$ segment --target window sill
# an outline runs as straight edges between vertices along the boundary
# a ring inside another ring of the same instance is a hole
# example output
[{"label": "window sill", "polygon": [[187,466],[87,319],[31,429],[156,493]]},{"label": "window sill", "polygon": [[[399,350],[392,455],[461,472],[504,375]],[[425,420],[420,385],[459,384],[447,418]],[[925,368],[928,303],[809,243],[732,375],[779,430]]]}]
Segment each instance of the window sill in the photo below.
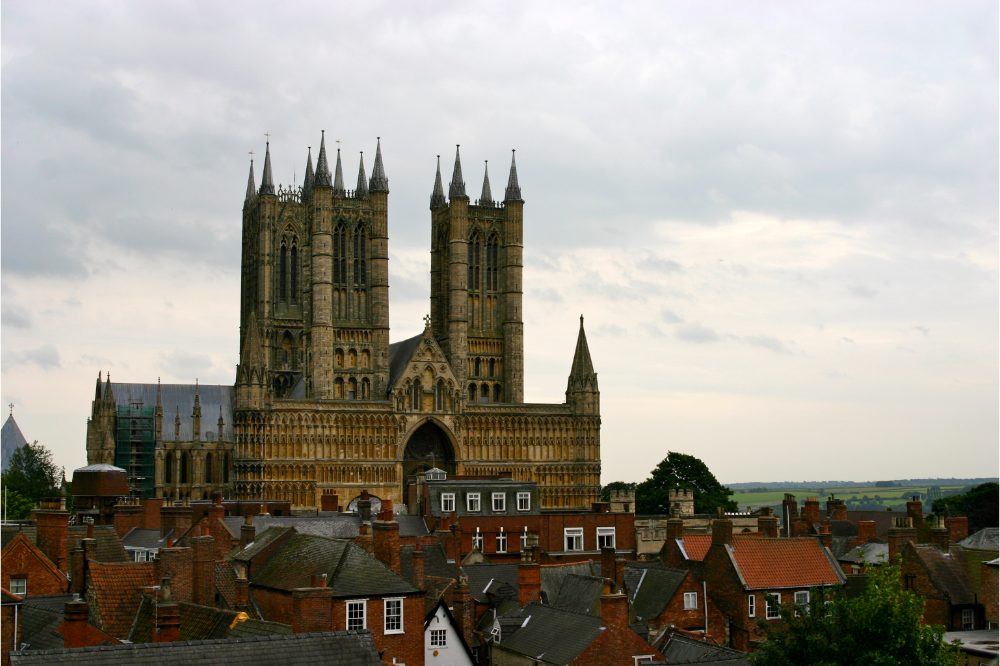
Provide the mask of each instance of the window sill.
[{"label": "window sill", "polygon": [[390,631],[384,631],[383,635],[397,635],[404,634],[406,630],[394,630]]}]

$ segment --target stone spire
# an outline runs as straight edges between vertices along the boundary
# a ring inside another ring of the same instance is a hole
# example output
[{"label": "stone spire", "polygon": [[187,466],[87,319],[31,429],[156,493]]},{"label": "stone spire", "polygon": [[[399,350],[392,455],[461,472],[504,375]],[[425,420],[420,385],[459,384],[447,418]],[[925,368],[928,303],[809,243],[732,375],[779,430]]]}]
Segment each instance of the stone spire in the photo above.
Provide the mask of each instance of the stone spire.
[{"label": "stone spire", "polygon": [[578,339],[566,392],[567,402],[577,414],[594,415],[599,415],[599,393],[597,375],[594,371],[583,325],[583,318],[581,314]]},{"label": "stone spire", "polygon": [[314,187],[332,187],[332,180],[328,164],[325,147],[325,130],[322,134],[320,150],[317,161],[317,165],[315,177]]},{"label": "stone spire", "polygon": [[308,148],[307,163],[302,190],[302,199],[304,200],[312,196],[312,190],[315,180],[315,175],[313,169],[311,154],[311,147]]},{"label": "stone spire", "polygon": [[[97,379],[95,398],[96,401],[100,401],[102,397],[102,390],[101,392],[102,386],[102,374],[99,370],[98,381]],[[12,417],[12,411],[11,414]]]},{"label": "stone spire", "polygon": [[389,192],[388,181],[384,169],[380,145],[380,137],[377,137],[377,146],[375,162],[369,188],[373,192]]},{"label": "stone spire", "polygon": [[369,193],[368,184],[363,159],[363,152],[361,152],[357,185],[355,196],[359,198],[367,198]]},{"label": "stone spire", "polygon": [[334,189],[334,196],[339,196],[343,197],[346,193],[344,183],[340,152],[339,146],[337,152],[337,158],[334,176],[333,191]]},{"label": "stone spire", "polygon": [[253,160],[251,159],[248,182],[245,200],[245,204],[249,202],[256,194],[256,190],[253,166]]},{"label": "stone spire", "polygon": [[514,155],[515,151],[512,149],[512,160],[508,182],[505,193],[505,201],[522,201],[521,196],[521,191],[518,182],[515,157]]},{"label": "stone spire", "polygon": [[492,204],[492,197],[488,173],[488,161],[487,159],[485,169],[483,185],[479,204]]},{"label": "stone spire", "polygon": [[224,441],[223,434],[224,422],[222,405],[220,404],[219,418],[217,424],[217,441],[221,443]]},{"label": "stone spire", "polygon": [[259,192],[261,194],[275,194],[275,190],[272,176],[272,172],[269,151],[269,140],[267,143],[265,158],[265,162],[262,177],[262,183]]},{"label": "stone spire", "polygon": [[459,145],[456,145],[456,157],[452,179],[449,190],[449,198],[453,198],[460,197],[467,198],[460,160]]},{"label": "stone spire", "polygon": [[114,399],[112,387],[110,379],[110,371],[106,376],[106,381],[103,399],[110,403],[114,403]]},{"label": "stone spire", "polygon": [[437,157],[437,168],[434,186],[430,200],[430,208],[432,209],[445,206],[447,202],[444,195],[442,181],[440,163],[440,154]]}]

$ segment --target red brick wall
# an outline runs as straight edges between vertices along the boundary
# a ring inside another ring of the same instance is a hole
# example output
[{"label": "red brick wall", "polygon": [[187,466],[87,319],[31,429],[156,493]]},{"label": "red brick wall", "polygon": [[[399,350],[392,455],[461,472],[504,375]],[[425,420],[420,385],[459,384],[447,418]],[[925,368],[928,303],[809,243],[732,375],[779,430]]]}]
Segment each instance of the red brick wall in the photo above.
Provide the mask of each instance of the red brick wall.
[{"label": "red brick wall", "polygon": [[[404,663],[408,666],[424,666],[424,599],[422,594],[404,598],[403,609],[404,634],[384,634],[384,600],[380,598],[371,598],[367,603],[367,625],[372,634],[374,644],[379,651],[386,650],[382,657],[383,663],[391,664],[394,658],[399,662]],[[346,603],[341,600],[340,605],[346,609]]]},{"label": "red brick wall", "polygon": [[[651,635],[659,633],[665,627],[672,624],[682,629],[693,630],[701,630],[705,623],[705,605],[704,590],[699,579],[689,572],[659,616],[652,619],[651,628]],[[725,617],[714,600],[710,598],[708,606],[709,625],[708,630],[709,635],[717,641],[725,639]],[[684,610],[684,592],[696,592],[698,596],[698,608],[693,610]]]},{"label": "red brick wall", "polygon": [[570,666],[635,666],[634,656],[647,655],[653,655],[653,661],[664,661],[665,657],[654,649],[630,629],[626,627],[622,628],[609,626],[606,630],[601,633],[595,641],[570,662]]},{"label": "red brick wall", "polygon": [[[291,624],[293,615],[293,607],[291,594],[275,590],[251,586],[253,596],[266,620]],[[343,630],[343,625],[335,625],[335,630]]]},{"label": "red brick wall", "polygon": [[39,510],[32,513],[37,523],[37,533],[36,544],[39,550],[45,554],[56,567],[62,571],[67,571],[69,567],[68,556],[68,525],[69,513],[64,511],[51,511]]},{"label": "red brick wall", "polygon": [[923,597],[925,602],[923,618],[924,623],[942,625],[948,630],[954,630],[951,620],[951,610],[949,600],[936,588],[931,579],[926,567],[913,547],[903,548],[902,571],[904,588],[909,584],[912,591]]},{"label": "red brick wall", "polygon": [[142,526],[143,518],[143,507],[137,504],[128,504],[114,506],[114,517],[113,521],[116,533],[121,538],[127,534],[134,528]]},{"label": "red brick wall", "polygon": [[[15,644],[14,628],[14,606],[3,605],[0,614],[0,663],[3,666],[8,666],[9,662],[9,653]],[[19,608],[19,624],[21,610]]]},{"label": "red brick wall", "polygon": [[[564,529],[570,527],[583,527],[584,551],[599,551],[596,532],[596,527],[615,527],[616,550],[636,550],[635,519],[633,514],[605,513],[581,513],[571,514],[558,513],[541,515],[539,546],[543,552],[560,552],[564,550]],[[574,556],[564,556],[563,561],[571,561],[565,558]],[[592,558],[584,556],[583,560]]]},{"label": "red brick wall", "polygon": [[194,577],[193,566],[193,552],[191,548],[162,548],[159,552],[161,566],[160,571],[160,577],[171,576],[171,597],[174,602],[192,602]]},{"label": "red brick wall", "polygon": [[998,623],[998,584],[998,568],[995,566],[989,566],[984,561],[981,565],[981,578],[982,584],[981,588],[980,599],[985,611],[985,619],[989,622]]},{"label": "red brick wall", "polygon": [[4,589],[11,590],[10,578],[26,578],[27,596],[34,596],[66,593],[69,589],[69,582],[39,550],[32,544],[20,533],[3,552],[3,558],[0,564],[0,580]]},{"label": "red brick wall", "polygon": [[215,573],[214,540],[211,536],[198,536],[191,539],[193,553],[192,590],[192,598],[194,603],[209,606],[214,606],[215,598]]}]

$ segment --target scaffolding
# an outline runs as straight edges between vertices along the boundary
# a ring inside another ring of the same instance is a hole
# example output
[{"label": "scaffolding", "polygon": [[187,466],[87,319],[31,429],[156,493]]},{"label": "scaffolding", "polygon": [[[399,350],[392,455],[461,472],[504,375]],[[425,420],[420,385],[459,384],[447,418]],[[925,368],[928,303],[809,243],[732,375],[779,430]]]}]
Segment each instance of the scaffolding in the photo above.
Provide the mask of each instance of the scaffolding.
[{"label": "scaffolding", "polygon": [[133,401],[127,406],[118,406],[117,414],[116,466],[127,470],[131,497],[152,498],[155,494],[155,462],[154,458],[155,438],[155,407],[144,407],[143,401]]}]

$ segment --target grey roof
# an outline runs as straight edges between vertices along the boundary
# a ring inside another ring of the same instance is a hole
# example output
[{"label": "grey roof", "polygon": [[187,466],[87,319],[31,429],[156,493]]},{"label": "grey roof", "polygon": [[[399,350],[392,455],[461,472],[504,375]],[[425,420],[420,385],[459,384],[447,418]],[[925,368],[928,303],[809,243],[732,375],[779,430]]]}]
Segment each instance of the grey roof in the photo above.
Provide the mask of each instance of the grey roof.
[{"label": "grey roof", "polygon": [[254,619],[248,619],[241,622],[237,622],[229,632],[228,636],[231,638],[240,637],[263,636],[284,635],[293,633],[291,625]]},{"label": "grey roof", "polygon": [[687,571],[677,569],[661,568],[648,568],[645,572],[636,590],[632,595],[633,609],[638,619],[647,621],[659,616],[674,595],[686,576]]},{"label": "grey roof", "polygon": [[852,537],[843,537],[833,536],[831,539],[831,547],[830,549],[835,559],[840,559],[845,554],[852,549],[851,543],[856,542],[856,538]]},{"label": "grey roof", "polygon": [[[536,516],[541,514],[541,503],[536,482],[518,481],[510,478],[465,480],[452,478],[441,481],[428,481],[429,509],[431,516],[451,515],[451,512],[442,512],[440,496],[443,492],[456,492],[455,511],[459,517],[472,516],[491,516],[504,515],[512,517],[521,516]],[[505,510],[502,514],[491,510],[491,493],[502,491],[507,494]],[[466,498],[469,492],[480,492],[480,512],[469,512]],[[531,496],[530,508],[527,512],[518,510],[517,492],[529,492]]]},{"label": "grey roof", "polygon": [[990,550],[995,551],[1000,549],[1000,528],[994,527],[988,527],[982,529],[962,540],[958,542],[963,548],[979,550]]},{"label": "grey roof", "polygon": [[940,591],[946,594],[951,604],[956,605],[973,604],[975,600],[969,580],[964,549],[960,546],[951,547],[947,553],[943,552],[936,544],[915,544],[909,543],[907,547],[913,547],[923,562],[930,576],[931,580]]},{"label": "grey roof", "polygon": [[512,586],[515,590],[519,588],[517,564],[476,564],[462,567],[462,572],[468,578],[471,595],[479,602],[488,602],[486,589],[492,582],[506,583]]},{"label": "grey roof", "polygon": [[840,561],[860,564],[867,563],[888,562],[888,544],[880,541],[870,541],[851,550],[837,559]]},{"label": "grey roof", "polygon": [[555,598],[549,597],[548,602],[551,606],[585,613],[600,614],[600,597],[603,592],[604,580],[599,577],[571,574],[564,577]]},{"label": "grey roof", "polygon": [[440,166],[440,154],[437,157],[437,167],[435,181],[430,200],[430,208],[432,209],[446,205],[446,200],[443,190]]},{"label": "grey roof", "polygon": [[180,441],[192,441],[193,425],[192,413],[194,406],[195,391],[197,386],[202,413],[201,424],[201,441],[217,440],[216,434],[219,411],[221,406],[224,424],[223,431],[223,441],[233,441],[233,386],[220,385],[115,383],[111,382],[116,405],[121,406],[129,406],[131,402],[140,401],[149,408],[157,405],[157,388],[160,387],[163,410],[162,438],[166,441],[175,441],[175,415],[180,414]]},{"label": "grey roof", "polygon": [[[586,576],[601,575],[600,565],[597,566],[596,571],[591,562],[581,562],[557,566],[547,566],[541,569],[540,576],[541,590],[544,599],[551,603],[558,595],[563,582],[564,578],[570,575]],[[517,576],[516,565],[514,575]],[[509,565],[495,565],[499,566],[511,566]]]},{"label": "grey roof", "polygon": [[625,566],[624,575],[624,586],[629,595],[630,599],[633,598],[644,575],[646,569],[654,568],[663,569],[664,567],[663,563],[659,560],[655,560],[650,562],[627,561]]},{"label": "grey roof", "polygon": [[[432,576],[440,578],[457,578],[455,563],[449,563],[443,546],[438,544],[427,546],[422,546],[421,551],[424,555],[424,576]],[[401,573],[406,580],[413,581],[412,559],[416,546],[401,546],[400,553]]]},{"label": "grey roof", "polygon": [[[271,527],[294,527],[298,533],[335,538],[352,538],[358,536],[362,522],[358,515],[344,514],[331,514],[327,515],[283,516],[269,516],[259,515],[253,517],[253,525],[258,535]],[[223,521],[233,534],[239,535],[246,518],[239,516],[226,516]]]},{"label": "grey roof", "polygon": [[466,197],[465,185],[460,159],[459,147],[457,144],[456,149],[456,157],[454,166],[452,179],[449,186],[449,198],[462,197]]},{"label": "grey roof", "polygon": [[536,660],[560,666],[566,666],[593,642],[602,633],[601,618],[592,614],[576,612],[535,603],[530,603],[518,614],[523,617],[522,623],[527,622],[509,638],[500,643],[500,647]]},{"label": "grey roof", "polygon": [[115,471],[128,472],[125,469],[108,464],[102,463],[100,464],[94,464],[75,469],[74,472],[117,472]]},{"label": "grey roof", "polygon": [[398,515],[394,517],[400,527],[399,533],[401,537],[414,537],[428,535],[429,531],[422,516]]},{"label": "grey roof", "polygon": [[160,538],[160,530],[140,528],[136,527],[131,530],[121,540],[124,547],[129,548],[158,549],[164,547],[166,540],[173,533],[172,529],[168,535]]},{"label": "grey roof", "polygon": [[732,649],[697,640],[676,634],[672,634],[660,651],[666,658],[666,664],[698,664],[702,666],[722,665],[743,666],[750,666],[745,657],[745,653]]},{"label": "grey roof", "polygon": [[395,381],[405,368],[414,350],[423,336],[423,332],[413,337],[399,342],[390,344],[389,351],[389,380],[388,385],[390,391],[393,386]]},{"label": "grey roof", "polygon": [[21,637],[19,642],[28,644],[26,650],[41,650],[62,648],[64,644],[64,637],[55,631],[64,621],[64,610],[63,605],[68,601],[73,600],[73,595],[51,595],[61,598],[58,610],[47,604],[38,604],[29,596],[21,606],[19,620]]},{"label": "grey roof", "polygon": [[489,181],[488,170],[488,160],[485,167],[483,185],[480,199],[480,203],[492,203],[493,200]]},{"label": "grey roof", "polygon": [[[95,559],[100,562],[128,562],[130,559],[113,525],[99,525],[93,527],[93,537],[96,542]],[[67,546],[69,552],[81,547],[82,540],[87,537],[89,526],[69,526]]]},{"label": "grey roof", "polygon": [[368,186],[363,159],[363,151],[360,157],[359,170],[356,190],[355,195],[357,197],[367,197],[368,193]]},{"label": "grey roof", "polygon": [[3,470],[7,470],[9,461],[15,450],[27,444],[25,439],[11,413],[8,418],[0,429],[0,464]]},{"label": "grey roof", "polygon": [[20,533],[24,533],[25,536],[32,544],[36,544],[37,528],[35,524],[26,522],[12,523],[4,524],[0,530],[0,535],[2,535],[2,543],[0,543],[0,549],[4,548]]},{"label": "grey roof", "polygon": [[371,179],[370,188],[372,192],[389,192],[388,181],[385,173],[383,161],[381,153],[380,142],[380,136],[377,140],[376,156]]},{"label": "grey roof", "polygon": [[261,532],[255,535],[254,541],[234,555],[233,560],[244,562],[250,561],[264,550],[268,546],[276,540],[284,536],[290,532],[294,532],[294,528],[289,526],[280,526],[274,525],[265,529]]},{"label": "grey roof", "polygon": [[505,201],[521,201],[521,191],[519,186],[516,168],[515,151],[512,149],[512,159],[508,183],[505,192]]},{"label": "grey roof", "polygon": [[230,663],[245,666],[270,666],[274,664],[285,666],[382,666],[369,631],[357,631],[243,637],[214,640],[96,646],[83,648],[11,653],[11,664],[61,665],[68,663],[81,666],[130,666],[141,663],[156,664],[160,666],[191,666],[195,664],[215,664]]}]

